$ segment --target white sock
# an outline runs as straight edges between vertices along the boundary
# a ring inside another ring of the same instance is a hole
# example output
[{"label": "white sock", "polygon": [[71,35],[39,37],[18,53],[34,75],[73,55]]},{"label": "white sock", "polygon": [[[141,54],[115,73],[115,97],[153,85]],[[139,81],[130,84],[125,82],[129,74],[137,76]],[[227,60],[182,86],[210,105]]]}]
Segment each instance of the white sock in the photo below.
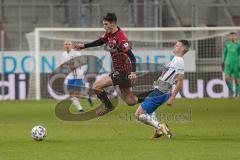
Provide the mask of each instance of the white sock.
[{"label": "white sock", "polygon": [[[153,119],[152,115],[146,114],[142,114],[140,115],[139,116],[139,121],[140,121],[145,124],[149,125],[155,128],[155,129],[159,129],[160,127],[160,123],[157,119],[156,117],[154,118]],[[155,114],[153,115],[155,116]]]},{"label": "white sock", "polygon": [[78,99],[79,98],[73,97],[71,99],[73,103],[76,107],[78,111],[83,109]]},{"label": "white sock", "polygon": [[154,119],[157,119],[156,114],[154,111],[152,114],[149,115]]}]

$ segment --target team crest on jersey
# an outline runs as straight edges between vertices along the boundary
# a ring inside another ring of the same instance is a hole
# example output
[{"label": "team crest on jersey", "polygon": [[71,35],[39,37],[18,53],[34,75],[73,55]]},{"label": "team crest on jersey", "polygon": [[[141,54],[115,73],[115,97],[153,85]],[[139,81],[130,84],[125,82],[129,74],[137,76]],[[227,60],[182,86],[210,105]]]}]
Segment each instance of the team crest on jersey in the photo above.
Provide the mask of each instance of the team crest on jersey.
[{"label": "team crest on jersey", "polygon": [[106,50],[112,52],[116,52],[117,50],[117,41],[116,40],[112,38],[108,38],[108,41],[105,48]]}]

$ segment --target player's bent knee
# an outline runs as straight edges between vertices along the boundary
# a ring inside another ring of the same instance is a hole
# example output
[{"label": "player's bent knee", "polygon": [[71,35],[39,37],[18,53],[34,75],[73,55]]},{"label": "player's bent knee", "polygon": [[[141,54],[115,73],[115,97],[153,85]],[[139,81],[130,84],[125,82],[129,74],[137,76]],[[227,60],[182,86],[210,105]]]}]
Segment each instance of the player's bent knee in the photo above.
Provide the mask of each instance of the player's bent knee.
[{"label": "player's bent knee", "polygon": [[94,83],[93,85],[93,89],[95,93],[98,93],[102,91],[102,87],[97,83]]},{"label": "player's bent knee", "polygon": [[138,101],[136,100],[138,99],[132,98],[126,98],[125,101],[126,102],[128,106],[132,106],[136,105]]}]

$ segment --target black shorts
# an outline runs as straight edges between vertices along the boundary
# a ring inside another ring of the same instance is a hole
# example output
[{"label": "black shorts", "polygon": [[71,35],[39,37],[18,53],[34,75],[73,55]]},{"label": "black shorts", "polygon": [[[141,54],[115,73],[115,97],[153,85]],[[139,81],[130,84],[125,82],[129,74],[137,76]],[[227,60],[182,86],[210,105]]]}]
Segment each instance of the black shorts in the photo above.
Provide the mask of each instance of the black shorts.
[{"label": "black shorts", "polygon": [[123,88],[127,88],[132,87],[131,80],[127,77],[131,74],[129,73],[120,73],[117,71],[115,71],[109,74],[109,75],[111,78],[114,86],[118,85],[120,89]]}]

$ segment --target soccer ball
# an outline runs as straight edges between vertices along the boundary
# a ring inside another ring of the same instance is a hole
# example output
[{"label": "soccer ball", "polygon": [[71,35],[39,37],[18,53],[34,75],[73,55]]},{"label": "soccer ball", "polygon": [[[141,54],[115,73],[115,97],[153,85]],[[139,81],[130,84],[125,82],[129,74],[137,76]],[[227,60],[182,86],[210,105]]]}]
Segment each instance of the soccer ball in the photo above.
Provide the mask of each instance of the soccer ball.
[{"label": "soccer ball", "polygon": [[45,138],[47,134],[46,130],[43,126],[39,125],[35,126],[34,126],[31,131],[32,138],[37,141],[41,141]]}]

